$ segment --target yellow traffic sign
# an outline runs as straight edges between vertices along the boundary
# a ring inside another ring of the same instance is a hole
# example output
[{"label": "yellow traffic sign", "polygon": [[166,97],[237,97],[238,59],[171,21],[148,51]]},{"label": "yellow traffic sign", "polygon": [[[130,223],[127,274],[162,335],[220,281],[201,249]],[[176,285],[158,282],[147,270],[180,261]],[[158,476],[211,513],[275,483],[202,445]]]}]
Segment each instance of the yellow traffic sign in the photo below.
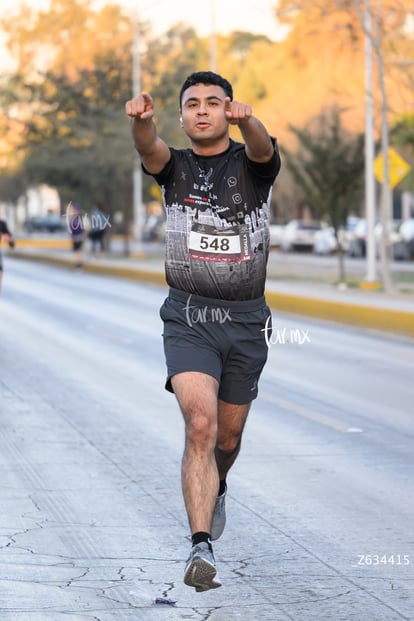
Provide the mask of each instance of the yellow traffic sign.
[{"label": "yellow traffic sign", "polygon": [[[388,150],[389,176],[389,184],[391,189],[398,185],[402,179],[406,176],[411,169],[411,165],[404,159],[391,147]],[[384,161],[383,154],[381,153],[375,158],[374,165],[374,173],[378,182],[383,183],[384,177]]]}]

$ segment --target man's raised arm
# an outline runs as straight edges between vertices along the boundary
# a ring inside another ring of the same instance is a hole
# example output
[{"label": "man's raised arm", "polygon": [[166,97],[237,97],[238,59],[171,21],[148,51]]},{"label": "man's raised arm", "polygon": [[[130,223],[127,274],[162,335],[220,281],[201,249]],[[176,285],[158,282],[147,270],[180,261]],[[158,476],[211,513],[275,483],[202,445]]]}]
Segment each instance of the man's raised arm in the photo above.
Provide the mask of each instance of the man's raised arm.
[{"label": "man's raised arm", "polygon": [[226,97],[225,102],[225,114],[229,123],[238,125],[246,146],[246,153],[248,158],[253,161],[260,162],[265,162],[270,160],[274,153],[274,147],[270,137],[264,125],[257,118],[252,115],[252,109],[250,105],[235,101],[230,101],[230,97]]},{"label": "man's raised arm", "polygon": [[139,154],[146,170],[151,174],[158,174],[165,166],[170,158],[170,150],[166,143],[157,135],[156,127],[153,120],[154,112],[154,107],[152,98],[148,93],[144,92],[139,96],[128,101],[125,106],[127,115],[131,118],[131,129],[135,147]]}]

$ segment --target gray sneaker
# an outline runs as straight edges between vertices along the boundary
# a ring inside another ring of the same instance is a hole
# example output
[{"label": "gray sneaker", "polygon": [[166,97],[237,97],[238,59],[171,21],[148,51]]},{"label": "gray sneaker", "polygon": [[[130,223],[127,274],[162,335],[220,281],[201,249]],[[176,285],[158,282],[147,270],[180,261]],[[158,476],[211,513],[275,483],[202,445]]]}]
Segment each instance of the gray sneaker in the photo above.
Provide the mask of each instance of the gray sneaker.
[{"label": "gray sneaker", "polygon": [[222,534],[224,530],[226,522],[226,513],[225,500],[227,491],[227,487],[225,491],[221,496],[217,496],[217,497],[213,513],[211,529],[211,540],[217,540]]},{"label": "gray sneaker", "polygon": [[184,574],[184,583],[188,586],[194,587],[197,592],[207,591],[222,586],[220,580],[218,579],[214,556],[212,551],[206,542],[202,542],[192,547],[187,563]]}]

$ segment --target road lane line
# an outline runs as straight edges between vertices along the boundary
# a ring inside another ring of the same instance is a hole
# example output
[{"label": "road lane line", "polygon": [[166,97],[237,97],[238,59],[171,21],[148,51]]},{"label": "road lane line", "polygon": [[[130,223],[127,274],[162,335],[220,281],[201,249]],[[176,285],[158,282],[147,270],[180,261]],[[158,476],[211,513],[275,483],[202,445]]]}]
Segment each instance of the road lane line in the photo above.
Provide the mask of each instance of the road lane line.
[{"label": "road lane line", "polygon": [[315,411],[293,403],[292,402],[266,392],[260,391],[260,398],[265,400],[295,414],[312,421],[334,429],[342,433],[359,433],[363,432],[363,429],[356,427],[350,427],[335,419],[319,413]]}]

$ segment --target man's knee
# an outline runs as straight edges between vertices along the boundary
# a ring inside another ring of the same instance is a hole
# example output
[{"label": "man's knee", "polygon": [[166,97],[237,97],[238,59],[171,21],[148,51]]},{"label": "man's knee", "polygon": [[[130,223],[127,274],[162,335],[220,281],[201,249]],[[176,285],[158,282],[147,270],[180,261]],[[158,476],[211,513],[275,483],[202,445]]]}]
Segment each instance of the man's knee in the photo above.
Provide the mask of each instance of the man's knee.
[{"label": "man's knee", "polygon": [[215,418],[204,413],[194,413],[185,417],[186,441],[194,445],[203,446],[209,445],[214,446],[216,442],[217,432],[217,423]]},{"label": "man's knee", "polygon": [[224,437],[223,436],[219,437],[216,445],[216,449],[225,457],[231,457],[240,450],[241,442],[241,434],[231,434],[231,435]]}]

